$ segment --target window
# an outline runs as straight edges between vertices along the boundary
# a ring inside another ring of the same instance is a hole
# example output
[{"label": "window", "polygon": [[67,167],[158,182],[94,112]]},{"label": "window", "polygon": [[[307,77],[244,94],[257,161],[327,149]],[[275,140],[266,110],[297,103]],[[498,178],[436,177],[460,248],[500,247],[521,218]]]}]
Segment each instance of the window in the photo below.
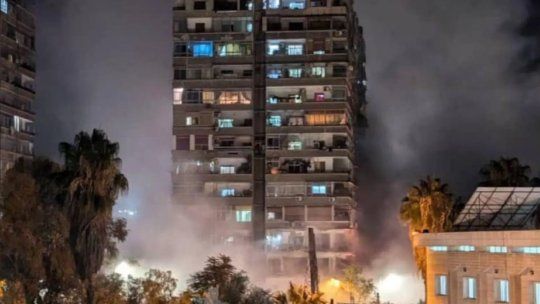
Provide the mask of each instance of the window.
[{"label": "window", "polygon": [[197,117],[187,116],[186,119],[186,126],[191,126],[200,124],[199,123],[199,118]]},{"label": "window", "polygon": [[274,96],[272,96],[268,98],[267,101],[270,104],[277,104],[278,102],[278,97]]},{"label": "window", "polygon": [[346,99],[346,88],[342,87],[333,87],[332,90],[332,98],[335,99],[343,100]]},{"label": "window", "polygon": [[471,252],[475,251],[475,247],[474,246],[466,245],[462,245],[458,247],[458,251],[467,252]]},{"label": "window", "polygon": [[277,9],[280,7],[280,1],[278,0],[266,0],[264,4],[264,8]]},{"label": "window", "polygon": [[540,304],[540,282],[537,282],[533,283],[533,294],[534,304]]},{"label": "window", "polygon": [[15,115],[13,117],[13,126],[14,130],[18,132],[21,131],[22,124],[22,120],[19,116]]},{"label": "window", "polygon": [[302,142],[300,141],[292,141],[288,143],[288,150],[302,150]]},{"label": "window", "polygon": [[0,0],[0,9],[3,13],[8,14],[8,5],[9,5],[7,0]]},{"label": "window", "polygon": [[251,33],[253,30],[253,24],[252,22],[248,22],[246,26],[246,31]]},{"label": "window", "polygon": [[282,71],[279,69],[270,69],[267,74],[267,77],[271,79],[278,79],[282,77]]},{"label": "window", "polygon": [[466,299],[476,299],[476,278],[470,277],[464,277],[463,280],[463,297]]},{"label": "window", "polygon": [[436,294],[440,296],[444,296],[448,295],[447,276],[445,275],[436,275],[435,280],[436,278]]},{"label": "window", "polygon": [[194,10],[205,10],[206,8],[206,2],[204,1],[195,1],[194,4]]},{"label": "window", "polygon": [[288,76],[291,78],[298,78],[302,77],[302,69],[300,68],[292,68],[288,69]]},{"label": "window", "polygon": [[291,44],[287,46],[287,55],[302,55],[303,53],[303,45],[301,44]]},{"label": "window", "polygon": [[446,246],[430,246],[429,249],[436,252],[444,252],[448,251],[448,247]]},{"label": "window", "polygon": [[214,102],[214,92],[212,91],[203,91],[202,93],[202,97],[203,103],[208,104],[213,104]]},{"label": "window", "polygon": [[314,96],[315,101],[324,101],[325,99],[325,97],[324,93],[315,93]]},{"label": "window", "polygon": [[270,149],[279,149],[281,147],[280,142],[280,138],[278,137],[268,137],[267,140],[267,148]]},{"label": "window", "polygon": [[190,150],[190,137],[188,136],[177,136],[176,141],[176,150],[178,150],[185,151]]},{"label": "window", "polygon": [[279,53],[280,47],[278,43],[270,43],[272,44],[268,44],[267,53],[269,55],[275,55]]},{"label": "window", "polygon": [[523,247],[522,251],[524,252],[522,253],[529,254],[540,254],[540,247]]},{"label": "window", "polygon": [[235,167],[233,166],[228,165],[224,166],[220,166],[220,174],[235,174]]},{"label": "window", "polygon": [[498,302],[504,302],[506,303],[510,301],[509,281],[504,279],[502,280],[497,280],[495,281],[496,287],[495,285],[496,294],[496,298]]},{"label": "window", "polygon": [[179,42],[175,42],[174,47],[174,56],[186,56],[187,54],[187,47],[186,43]]},{"label": "window", "polygon": [[493,253],[507,253],[508,251],[507,247],[505,246],[489,246],[488,248],[488,252]]},{"label": "window", "polygon": [[312,194],[317,195],[326,195],[327,193],[327,189],[326,185],[319,185],[315,184],[313,185],[312,186]]},{"label": "window", "polygon": [[319,77],[323,78],[325,77],[325,73],[326,71],[325,67],[319,66],[314,66],[316,67],[312,67],[311,73],[313,77]]},{"label": "window", "polygon": [[289,9],[304,9],[305,7],[305,3],[303,2],[290,2],[289,5]]},{"label": "window", "polygon": [[210,42],[193,42],[190,44],[193,54],[194,57],[213,57],[213,42],[208,41]]},{"label": "window", "polygon": [[233,119],[218,119],[218,124],[219,128],[232,128],[233,126]]},{"label": "window", "polygon": [[281,116],[277,115],[271,115],[268,120],[268,124],[271,126],[276,127],[280,127],[282,125],[281,122]]},{"label": "window", "polygon": [[234,56],[243,55],[242,48],[239,43],[225,43],[227,44],[220,45],[218,48],[218,52],[219,56],[223,57],[228,56]]},{"label": "window", "polygon": [[235,189],[231,188],[224,188],[226,189],[222,189],[220,195],[221,193],[221,197],[228,197],[235,196]]},{"label": "window", "polygon": [[251,210],[236,210],[236,221],[239,222],[251,222]]},{"label": "window", "polygon": [[205,32],[205,23],[195,23],[195,31],[196,33],[200,33]]}]

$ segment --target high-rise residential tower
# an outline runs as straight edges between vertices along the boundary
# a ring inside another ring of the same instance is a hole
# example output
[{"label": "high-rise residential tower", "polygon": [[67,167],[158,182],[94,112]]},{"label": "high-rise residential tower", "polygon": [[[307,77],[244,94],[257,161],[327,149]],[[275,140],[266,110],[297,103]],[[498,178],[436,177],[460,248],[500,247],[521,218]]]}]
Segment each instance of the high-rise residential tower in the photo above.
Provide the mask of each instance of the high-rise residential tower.
[{"label": "high-rise residential tower", "polygon": [[0,176],[13,165],[18,158],[31,158],[33,154],[33,144],[34,134],[33,127],[35,115],[31,108],[34,100],[35,56],[34,43],[35,27],[33,14],[19,0],[0,0],[0,122]]},{"label": "high-rise residential tower", "polygon": [[232,243],[253,240],[264,240],[267,264],[272,277],[303,275],[308,266],[307,227],[315,228],[319,271],[323,276],[333,274],[352,260],[353,254],[350,241],[354,239],[355,224],[357,151],[355,145],[357,134],[363,127],[365,99],[364,45],[362,35],[351,0],[269,0],[265,3],[248,0],[177,0],[174,7],[174,30],[173,133],[175,141],[173,183],[175,198],[179,203],[195,205],[203,201],[208,204],[215,220],[228,223],[211,235],[216,241]]}]

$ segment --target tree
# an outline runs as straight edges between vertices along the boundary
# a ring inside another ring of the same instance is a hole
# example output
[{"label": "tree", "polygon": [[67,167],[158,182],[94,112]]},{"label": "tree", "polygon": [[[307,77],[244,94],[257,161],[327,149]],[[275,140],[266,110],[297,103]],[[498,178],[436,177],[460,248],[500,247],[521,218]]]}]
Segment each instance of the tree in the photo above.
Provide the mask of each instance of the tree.
[{"label": "tree", "polygon": [[263,289],[258,287],[251,287],[248,293],[245,297],[242,302],[244,304],[274,304],[273,298],[269,291]]},{"label": "tree", "polygon": [[344,291],[351,295],[353,302],[357,300],[361,303],[366,303],[374,297],[376,290],[375,284],[374,284],[372,279],[368,279],[363,275],[362,270],[359,266],[355,265],[351,265],[344,269],[343,274],[341,281],[340,288]]},{"label": "tree", "polygon": [[[107,254],[111,255],[115,253],[114,238],[123,241],[125,234],[113,235],[119,229],[110,229],[116,225],[121,225],[113,220],[112,213],[116,200],[120,193],[127,191],[128,181],[120,170],[121,160],[118,156],[119,150],[119,144],[110,142],[103,131],[94,129],[91,135],[85,132],[81,132],[75,136],[74,143],[63,142],[59,145],[59,149],[64,158],[64,170],[63,179],[67,181],[67,191],[64,202],[64,206],[67,216],[70,221],[69,242],[75,263],[78,276],[85,285],[86,291],[87,303],[94,304],[94,277],[100,269]],[[119,230],[125,233],[125,228]]]},{"label": "tree", "polygon": [[239,302],[246,292],[249,280],[244,271],[237,271],[235,267],[231,264],[231,258],[224,255],[220,255],[217,257],[209,257],[203,270],[195,273],[191,276],[188,282],[191,289],[200,295],[207,293],[212,288],[218,288],[219,298],[222,301],[230,303],[241,303]]},{"label": "tree", "polygon": [[320,292],[312,293],[306,285],[296,285],[291,282],[287,291],[279,293],[274,297],[276,304],[326,304],[327,302],[323,300],[323,294]]},{"label": "tree", "polygon": [[125,282],[119,274],[112,274],[110,275],[97,275],[95,283],[95,297],[96,303],[103,304],[127,304],[127,295],[125,289]]},{"label": "tree", "polygon": [[0,278],[4,279],[12,292],[20,285],[20,292],[25,298],[27,302],[32,302],[37,299],[40,290],[47,290],[42,303],[61,303],[61,298],[69,297],[70,293],[78,288],[78,283],[74,273],[74,264],[67,245],[68,231],[68,222],[59,208],[56,199],[61,190],[55,179],[61,167],[49,160],[38,157],[32,161],[19,160],[12,169],[8,170],[3,180],[0,207],[0,213],[4,216],[0,217]]},{"label": "tree", "polygon": [[174,295],[177,285],[177,280],[173,278],[170,271],[161,271],[154,269],[150,269],[143,278],[130,278],[128,284],[128,303],[133,304],[145,303],[148,304],[181,304],[181,298]]},{"label": "tree", "polygon": [[419,232],[423,231],[438,232],[442,232],[447,230],[451,227],[450,216],[452,211],[453,205],[452,195],[448,191],[448,185],[442,183],[440,179],[428,176],[425,181],[420,179],[419,186],[412,186],[404,199],[400,209],[400,216],[403,222],[407,223],[411,232]]},{"label": "tree", "polygon": [[484,180],[478,184],[481,186],[486,187],[524,187],[531,186],[532,181],[528,175],[530,172],[530,167],[526,165],[521,164],[518,158],[515,157],[509,158],[502,157],[498,160],[492,160],[481,168],[480,174]]},{"label": "tree", "polygon": [[[410,187],[407,196],[403,199],[400,211],[401,220],[409,226],[409,236],[412,238],[413,233],[426,231],[433,232],[443,232],[449,230],[452,224],[450,220],[452,214],[453,204],[452,196],[448,191],[448,185],[441,182],[440,179],[428,176],[425,180],[420,180],[419,185]],[[425,284],[426,276],[426,255],[425,248],[414,248],[413,253],[417,267],[423,278]]]}]

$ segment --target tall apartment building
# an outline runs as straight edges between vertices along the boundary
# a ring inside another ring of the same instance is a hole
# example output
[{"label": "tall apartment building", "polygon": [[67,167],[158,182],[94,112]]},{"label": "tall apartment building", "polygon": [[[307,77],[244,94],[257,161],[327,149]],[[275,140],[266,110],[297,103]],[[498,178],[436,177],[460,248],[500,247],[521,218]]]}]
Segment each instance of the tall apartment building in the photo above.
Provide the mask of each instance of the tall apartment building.
[{"label": "tall apartment building", "polygon": [[34,134],[33,127],[35,115],[31,108],[34,100],[35,57],[34,44],[35,27],[33,14],[18,0],[0,0],[0,136],[0,177],[20,157],[29,158],[33,157],[33,142]]},{"label": "tall apartment building", "polygon": [[174,9],[174,43],[173,134],[175,139],[173,184],[176,200],[182,204],[208,203],[215,212],[215,220],[227,223],[212,236],[218,241],[235,243],[260,238],[264,239],[269,270],[275,276],[304,276],[308,266],[307,241],[307,227],[315,228],[318,252],[318,269],[323,276],[337,272],[353,258],[350,241],[354,238],[356,195],[356,164],[355,135],[362,128],[365,94],[364,48],[362,34],[351,0],[270,0],[260,4],[247,0],[177,0]]}]

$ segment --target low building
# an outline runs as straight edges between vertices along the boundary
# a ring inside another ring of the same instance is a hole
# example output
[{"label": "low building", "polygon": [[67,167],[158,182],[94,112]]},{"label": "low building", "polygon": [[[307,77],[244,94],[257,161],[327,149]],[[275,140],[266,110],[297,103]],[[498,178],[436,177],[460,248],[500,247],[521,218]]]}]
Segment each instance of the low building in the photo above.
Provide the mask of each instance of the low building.
[{"label": "low building", "polygon": [[478,188],[466,205],[454,224],[454,231],[443,233],[419,233],[413,236],[413,247],[425,249],[427,270],[426,279],[427,303],[507,303],[540,304],[540,233],[537,223],[540,201],[540,188]]}]

